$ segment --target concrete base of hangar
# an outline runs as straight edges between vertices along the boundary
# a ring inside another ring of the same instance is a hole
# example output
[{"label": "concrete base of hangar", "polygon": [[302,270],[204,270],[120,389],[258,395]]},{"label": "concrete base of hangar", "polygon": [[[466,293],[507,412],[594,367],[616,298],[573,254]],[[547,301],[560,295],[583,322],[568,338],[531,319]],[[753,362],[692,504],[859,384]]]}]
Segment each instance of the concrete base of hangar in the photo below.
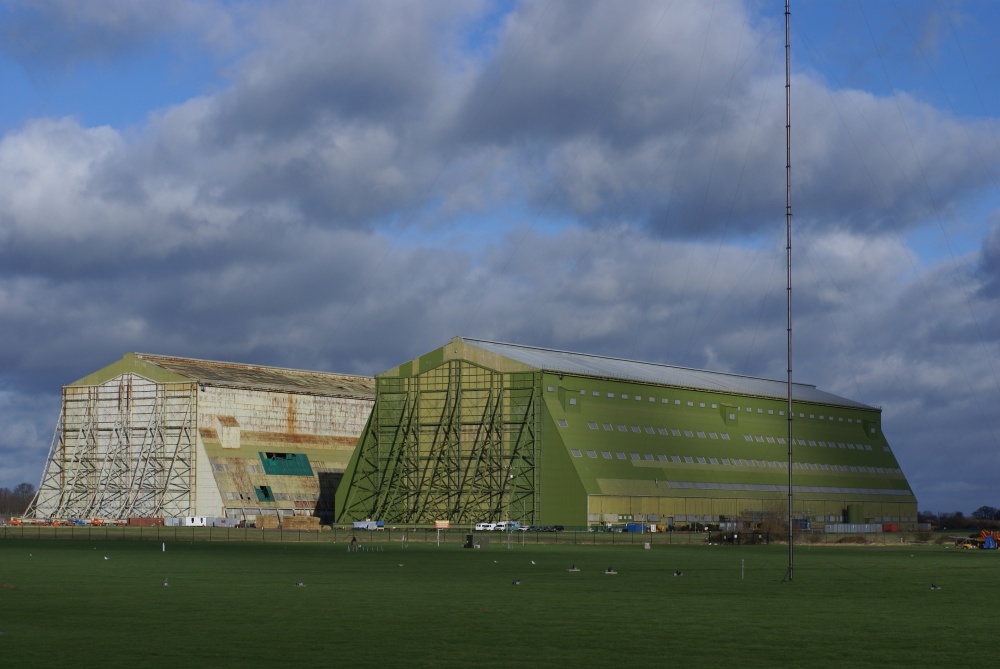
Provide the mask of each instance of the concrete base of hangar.
[{"label": "concrete base of hangar", "polygon": [[[588,524],[592,526],[628,522],[645,522],[666,526],[681,526],[693,523],[716,523],[728,519],[760,518],[767,515],[786,518],[788,513],[787,497],[760,498],[678,497],[627,496],[615,495],[589,495],[587,499],[588,509],[587,514]],[[850,515],[856,518],[849,522],[881,523],[896,523],[917,522],[917,512],[914,504],[901,502],[813,499],[798,499],[793,501],[793,517],[806,520],[812,525],[848,522]]]}]

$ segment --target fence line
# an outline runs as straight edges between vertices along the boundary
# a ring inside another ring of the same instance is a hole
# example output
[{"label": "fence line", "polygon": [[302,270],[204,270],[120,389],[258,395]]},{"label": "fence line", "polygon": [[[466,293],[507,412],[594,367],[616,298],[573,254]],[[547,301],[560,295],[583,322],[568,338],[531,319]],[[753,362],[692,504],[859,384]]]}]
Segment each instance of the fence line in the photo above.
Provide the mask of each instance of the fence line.
[{"label": "fence line", "polygon": [[[0,527],[0,539],[137,541],[236,542],[266,542],[325,543],[349,542],[355,536],[360,543],[420,543],[465,544],[470,534],[479,545],[510,546],[551,544],[562,545],[651,545],[727,543],[746,544],[771,543],[772,539],[768,534],[747,532],[733,540],[719,533],[676,531],[658,533],[569,531],[557,532],[477,532],[455,528],[438,530],[431,528],[388,528],[384,530],[357,530],[343,526],[317,530],[163,526],[143,527],[103,526],[53,526],[25,525]],[[915,542],[913,537],[905,534],[838,535],[822,533],[800,535],[796,542],[816,544],[846,543],[864,543],[884,545]]]},{"label": "fence line", "polygon": [[706,542],[706,533],[690,532],[644,533],[622,533],[569,531],[545,533],[541,532],[477,532],[459,529],[399,528],[380,530],[356,530],[349,527],[336,527],[320,531],[312,530],[161,526],[143,527],[101,526],[58,526],[25,525],[0,527],[0,539],[69,540],[226,542],[301,542],[324,543],[348,542],[355,536],[359,542],[376,543],[410,542],[425,543],[450,543],[463,544],[471,533],[476,539],[476,543],[488,545],[577,544],[623,545],[648,543],[659,544],[689,544]]}]

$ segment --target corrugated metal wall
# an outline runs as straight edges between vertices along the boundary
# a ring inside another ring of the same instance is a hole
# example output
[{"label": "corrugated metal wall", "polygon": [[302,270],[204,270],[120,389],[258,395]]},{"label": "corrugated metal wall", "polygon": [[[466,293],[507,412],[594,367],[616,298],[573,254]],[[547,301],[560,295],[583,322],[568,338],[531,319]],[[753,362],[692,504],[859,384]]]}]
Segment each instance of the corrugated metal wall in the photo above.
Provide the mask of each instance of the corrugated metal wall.
[{"label": "corrugated metal wall", "polygon": [[[280,515],[318,514],[326,520],[332,520],[334,490],[355,448],[373,405],[373,400],[248,389],[206,386],[199,393],[199,453],[203,454],[212,474],[212,485],[198,486],[198,511],[200,515],[228,515],[250,518],[266,511]],[[286,465],[294,459],[298,464],[292,469]]]},{"label": "corrugated metal wall", "polygon": [[[259,513],[320,515],[332,521],[334,490],[353,452],[373,404],[373,399],[209,385],[202,383],[156,383],[129,371],[97,385],[64,386],[61,418],[32,513],[36,517],[101,518],[212,516],[255,516]],[[275,465],[269,474],[263,465],[269,456],[276,464],[283,454],[297,463],[295,467]],[[262,502],[257,495],[267,489],[268,499]]]}]

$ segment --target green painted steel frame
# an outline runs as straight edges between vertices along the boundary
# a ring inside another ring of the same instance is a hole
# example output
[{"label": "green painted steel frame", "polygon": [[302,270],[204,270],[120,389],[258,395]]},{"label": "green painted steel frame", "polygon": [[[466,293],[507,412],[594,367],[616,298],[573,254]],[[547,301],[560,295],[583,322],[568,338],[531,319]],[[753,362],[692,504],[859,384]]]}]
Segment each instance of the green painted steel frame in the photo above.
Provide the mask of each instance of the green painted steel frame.
[{"label": "green painted steel frame", "polygon": [[462,360],[452,360],[413,376],[376,378],[376,403],[356,453],[349,491],[340,516],[342,520],[368,518],[403,523],[427,523],[442,519],[461,523],[505,519],[533,522],[538,512],[537,439],[539,375],[531,372],[502,373]]}]

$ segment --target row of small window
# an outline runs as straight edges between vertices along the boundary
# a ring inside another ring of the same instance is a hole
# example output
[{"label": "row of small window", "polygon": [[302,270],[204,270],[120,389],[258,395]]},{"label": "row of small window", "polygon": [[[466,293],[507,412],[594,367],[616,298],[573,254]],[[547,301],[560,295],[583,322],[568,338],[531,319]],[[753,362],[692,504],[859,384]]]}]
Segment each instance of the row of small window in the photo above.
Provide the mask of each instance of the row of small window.
[{"label": "row of small window", "polygon": [[[817,415],[812,413],[808,415],[808,419],[828,420],[830,421],[845,422],[844,416],[835,417],[831,415]],[[753,408],[749,407],[744,407],[746,413],[753,413]],[[764,414],[764,409],[757,407],[756,414]],[[769,415],[775,415],[774,409],[769,409],[765,412]],[[729,413],[729,419],[734,420],[737,416],[733,413]],[[799,418],[806,418],[806,414],[801,411],[798,415]],[[846,422],[853,423],[856,421],[851,417],[847,417]],[[784,417],[785,413],[783,410],[778,410],[777,414]],[[859,418],[856,422],[860,423],[863,421]],[[740,411],[740,407],[736,407],[736,411]]]},{"label": "row of small window", "polygon": [[804,463],[794,462],[793,469],[802,469],[845,472],[864,473],[893,474],[903,474],[899,468],[890,468],[866,466],[855,466],[827,464]]},{"label": "row of small window", "polygon": [[[668,435],[705,438],[729,440],[729,433],[721,433],[686,430],[646,427],[644,428],[634,425],[630,427],[633,433],[659,434],[664,436]],[[757,435],[744,435],[744,440],[749,442],[786,444],[786,439],[782,437],[777,437]],[[843,449],[872,451],[872,445],[867,445],[838,442],[830,442],[829,447],[834,448],[838,447]],[[796,444],[803,446],[814,446],[827,447],[827,442],[797,439]],[[628,432],[629,428],[625,425],[619,423],[616,428],[620,432]],[[599,423],[591,421],[587,426],[593,430],[600,429]],[[614,425],[607,423],[602,423],[604,430],[609,431],[614,431]],[[557,422],[560,427],[568,427],[568,421],[558,418]],[[889,447],[883,447],[884,451],[889,452]]]},{"label": "row of small window", "polygon": [[[872,451],[872,445],[867,445],[838,442],[830,442],[809,440],[795,439],[796,444],[802,446],[814,446],[846,449],[853,450],[861,450]],[[771,443],[778,443],[783,444],[787,442],[783,437],[774,438],[776,437],[755,435],[743,435],[746,442]]]},{"label": "row of small window", "polygon": [[[784,492],[788,486],[773,484],[728,483],[714,482],[686,482],[666,481],[667,486],[671,488],[688,489],[741,491],[770,492]],[[793,492],[808,493],[867,495],[878,495],[907,496],[913,494],[908,490],[881,488],[837,487],[827,486],[805,486],[793,485]]]},{"label": "row of small window", "polygon": [[[230,491],[225,493],[225,499],[230,501],[241,500],[259,501],[255,493],[243,493]],[[298,499],[295,495],[287,493],[272,493],[271,498],[276,501],[290,501]]]},{"label": "row of small window", "polygon": [[[646,427],[644,428],[634,425],[630,427],[633,433],[644,433],[652,435],[659,434],[663,436],[669,436],[667,435],[693,437],[697,435],[700,438],[705,438],[729,440],[731,436],[727,433],[722,433],[685,430],[661,428]],[[622,424],[618,424],[616,429],[620,432],[629,432],[629,427]],[[603,423],[603,429],[607,431],[615,431],[615,426],[608,423]],[[600,429],[599,423],[593,422],[588,422],[588,427],[593,430]],[[568,422],[563,419],[558,419],[557,422],[561,427],[568,427]]]},{"label": "row of small window", "polygon": [[272,508],[246,507],[234,506],[227,506],[227,514],[231,517],[238,517],[233,514],[239,514],[248,518],[254,516],[272,516],[287,517],[297,515],[294,507]]},{"label": "row of small window", "polygon": [[[619,397],[623,400],[633,399],[637,401],[643,401],[643,395],[617,394],[613,392],[607,392],[606,397],[612,399]],[[834,420],[835,416],[819,414],[817,420]],[[748,413],[753,413],[753,407],[736,407],[737,411],[744,410]],[[672,401],[668,398],[660,398],[659,403],[669,405]],[[646,400],[651,403],[657,402],[657,398],[647,395]],[[682,406],[682,400],[674,399],[672,403],[676,406]],[[593,390],[592,397],[601,397],[601,391]],[[697,407],[702,408],[708,408],[705,402],[698,402]],[[695,407],[695,401],[687,400],[686,406]],[[710,409],[718,409],[718,403],[710,403]],[[775,415],[775,409],[767,409],[766,414]],[[576,405],[576,398],[570,397],[569,404]],[[555,386],[547,386],[548,392],[555,392]],[[757,408],[755,413],[764,414],[765,410],[761,408]],[[847,417],[846,422],[851,423],[855,422],[853,417]],[[785,416],[784,410],[778,410],[776,415]],[[809,419],[817,419],[817,414],[809,414]],[[805,412],[799,412],[799,418],[806,418]],[[730,412],[729,419],[734,420],[737,416]],[[844,417],[836,417],[837,422],[844,422]],[[579,390],[580,395],[586,395],[586,390]],[[857,423],[863,422],[858,418]]]},{"label": "row of small window", "polygon": [[[668,435],[693,437],[718,439],[729,440],[729,433],[721,433],[685,430],[660,428],[647,427],[643,428],[633,425],[630,431],[637,433]],[[745,441],[750,442],[786,444],[785,437],[776,437],[756,435],[744,435]],[[843,449],[872,451],[872,445],[867,445],[838,442],[830,442],[829,447],[834,448],[838,447]],[[803,446],[814,446],[827,447],[827,442],[821,441],[796,439],[796,444]],[[614,431],[614,425],[603,422],[603,428],[607,431]],[[629,432],[628,426],[620,424],[616,428],[621,432]],[[588,422],[588,427],[595,430],[600,429],[597,422]],[[558,424],[562,427],[568,427],[568,422],[564,419],[557,419]],[[884,452],[890,452],[889,447],[883,447]]]},{"label": "row of small window", "polygon": [[[783,461],[765,461],[749,459],[739,459],[706,457],[698,457],[657,454],[648,454],[631,453],[627,456],[625,452],[617,452],[601,451],[600,455],[605,459],[612,459],[672,463],[701,464],[741,466],[768,468],[787,468],[787,463]],[[892,468],[806,463],[793,462],[793,469],[798,469],[863,473],[900,474],[901,470]],[[584,452],[578,449],[571,449],[572,457],[584,458]],[[586,450],[586,457],[594,459],[598,458],[598,452],[593,450]]]},{"label": "row of small window", "polygon": [[[643,395],[617,394],[613,392],[607,392],[606,397],[610,399],[619,398],[625,400],[643,401]],[[668,398],[659,398],[660,404],[670,404],[672,401]],[[591,392],[593,397],[601,397],[601,391],[595,390]],[[648,395],[647,401],[651,403],[657,402],[657,398]],[[674,399],[673,404],[678,406],[682,406],[682,400],[678,399]],[[685,406],[692,407],[696,406],[693,401],[687,400]],[[555,392],[555,386],[547,386],[548,392]],[[699,408],[706,408],[706,402],[698,402]],[[718,403],[711,403],[711,409],[718,409]],[[576,404],[575,398],[572,397],[568,399],[570,404]],[[580,390],[579,395],[586,395],[586,390]]]}]

